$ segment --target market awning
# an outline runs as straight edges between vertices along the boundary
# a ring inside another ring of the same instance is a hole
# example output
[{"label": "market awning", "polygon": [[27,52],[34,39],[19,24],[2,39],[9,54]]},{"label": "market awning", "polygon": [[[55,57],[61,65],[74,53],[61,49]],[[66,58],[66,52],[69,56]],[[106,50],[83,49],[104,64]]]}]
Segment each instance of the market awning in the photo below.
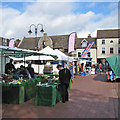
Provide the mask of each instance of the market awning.
[{"label": "market awning", "polygon": [[23,58],[25,56],[38,55],[39,55],[51,56],[55,59],[59,58],[55,55],[41,53],[38,51],[28,50],[26,49],[14,48],[9,47],[5,46],[0,46],[0,52],[4,55],[2,56],[10,57],[8,56],[19,58]]},{"label": "market awning", "polygon": [[106,59],[110,66],[116,76],[116,78],[120,78],[120,55],[116,55],[118,56],[114,56],[106,58]]}]

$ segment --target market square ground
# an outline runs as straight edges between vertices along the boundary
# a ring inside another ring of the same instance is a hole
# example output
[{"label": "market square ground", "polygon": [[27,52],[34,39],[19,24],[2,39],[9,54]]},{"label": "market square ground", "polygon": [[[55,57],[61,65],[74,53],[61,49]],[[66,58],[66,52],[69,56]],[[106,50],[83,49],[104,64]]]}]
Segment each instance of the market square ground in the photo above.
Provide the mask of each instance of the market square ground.
[{"label": "market square ground", "polygon": [[60,102],[58,102],[55,106],[51,107],[37,106],[34,105],[34,98],[22,104],[17,105],[7,104],[3,104],[2,107],[2,117],[5,118],[118,118],[119,114],[118,108],[119,108],[118,98],[119,94],[119,89],[120,83],[118,82],[114,83],[110,82],[106,82],[106,77],[105,73],[101,73],[103,74],[98,74],[87,76],[75,76],[74,83],[72,83],[72,86],[70,92],[69,90],[70,98],[69,102],[64,103]]}]

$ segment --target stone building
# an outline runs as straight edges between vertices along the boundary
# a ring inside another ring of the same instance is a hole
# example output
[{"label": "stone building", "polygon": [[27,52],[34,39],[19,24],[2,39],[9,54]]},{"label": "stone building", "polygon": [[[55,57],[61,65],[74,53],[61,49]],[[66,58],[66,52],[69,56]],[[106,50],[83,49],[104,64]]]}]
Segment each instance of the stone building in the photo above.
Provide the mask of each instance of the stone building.
[{"label": "stone building", "polygon": [[9,44],[9,39],[8,39],[1,37],[0,38],[0,45],[3,46],[8,46]]},{"label": "stone building", "polygon": [[[28,38],[24,37],[20,45],[19,44],[19,48],[28,49],[35,50],[35,43],[37,43],[37,47],[39,51],[40,50],[47,46],[49,46],[54,49],[58,49],[67,54],[68,54],[68,45],[69,35],[60,35],[52,36],[48,36],[46,35],[48,34],[44,33],[43,37],[37,37],[37,39],[35,38]],[[77,34],[75,40],[75,42],[77,38]],[[76,49],[76,45],[75,43],[75,47]]]},{"label": "stone building", "polygon": [[105,58],[120,54],[120,29],[110,29],[108,30],[98,30],[97,33],[97,58],[98,62],[102,62],[103,63],[105,62]]},{"label": "stone building", "polygon": [[76,60],[80,60],[81,55],[84,50],[91,41],[94,41],[95,43],[88,54],[88,56],[84,57],[86,58],[81,60],[85,60],[87,59],[88,61],[96,63],[97,62],[96,51],[96,38],[92,38],[90,34],[89,33],[88,38],[77,38],[77,33],[75,36],[75,51],[70,53],[69,55],[68,52],[68,47],[69,35],[63,35],[51,36],[47,36],[46,32],[43,36],[44,37],[38,37],[37,39],[35,38],[24,38],[21,43],[19,47],[24,49],[28,49],[35,50],[35,45],[37,42],[37,46],[38,50],[40,50],[47,46],[49,46],[54,49],[58,49],[65,53],[67,55],[68,55],[72,56],[76,58]]},{"label": "stone building", "polygon": [[[49,46],[54,49],[58,49],[65,53],[67,55],[73,56],[76,60],[81,61],[86,61],[94,63],[101,62],[99,61],[103,62],[104,61],[106,57],[111,57],[109,56],[118,55],[116,54],[120,53],[120,29],[112,29],[108,30],[98,30],[97,33],[97,38],[93,37],[89,34],[87,38],[78,38],[76,33],[75,40],[75,51],[68,54],[68,47],[69,35],[65,35],[47,36],[46,32],[43,36],[43,37],[32,38],[28,38],[24,37],[20,45],[19,44],[19,48],[35,50],[36,44],[37,42],[37,49],[40,50],[47,46]],[[81,59],[81,57],[82,53],[87,46],[91,41],[94,41],[94,45],[92,46],[90,50],[85,57],[86,58]]]},{"label": "stone building", "polygon": [[[97,61],[97,49],[96,38],[91,37],[90,33],[87,38],[78,38],[76,41],[76,49],[73,53],[72,51],[72,57],[73,55],[75,59],[79,61],[87,63],[85,61],[89,62],[89,63],[93,62],[91,63],[96,63]],[[90,42],[91,42],[94,41],[94,43],[90,50],[85,57],[86,58],[81,58],[82,53]]]}]

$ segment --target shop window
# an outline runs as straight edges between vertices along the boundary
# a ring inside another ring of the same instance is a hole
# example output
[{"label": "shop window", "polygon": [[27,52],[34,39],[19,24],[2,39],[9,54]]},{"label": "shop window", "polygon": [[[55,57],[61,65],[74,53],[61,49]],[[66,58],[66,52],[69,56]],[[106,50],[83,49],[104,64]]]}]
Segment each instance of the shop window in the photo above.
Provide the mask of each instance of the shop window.
[{"label": "shop window", "polygon": [[89,57],[91,57],[90,52],[88,52],[87,55]]},{"label": "shop window", "polygon": [[78,57],[81,57],[81,52],[78,52]]},{"label": "shop window", "polygon": [[105,54],[105,48],[102,48],[102,54]]},{"label": "shop window", "polygon": [[112,47],[110,47],[110,54],[113,54],[114,52],[114,48]]},{"label": "shop window", "polygon": [[105,44],[105,40],[102,40],[102,44]]}]

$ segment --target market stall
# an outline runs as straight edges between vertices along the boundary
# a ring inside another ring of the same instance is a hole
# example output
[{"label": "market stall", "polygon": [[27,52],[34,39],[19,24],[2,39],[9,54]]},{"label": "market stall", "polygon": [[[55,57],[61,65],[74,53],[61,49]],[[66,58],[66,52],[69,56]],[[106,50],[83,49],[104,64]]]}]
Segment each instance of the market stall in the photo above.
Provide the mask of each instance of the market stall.
[{"label": "market stall", "polygon": [[12,79],[14,78],[8,79],[10,78],[6,79],[8,78],[4,79],[3,77],[2,90],[2,101],[3,103],[12,104],[20,104],[31,99],[35,96],[35,87],[38,82],[46,82],[48,81],[44,78],[28,79],[20,80]]},{"label": "market stall", "polygon": [[[2,102],[8,104],[20,104],[25,102],[35,97],[35,105],[41,105],[45,105],[45,104],[41,104],[43,103],[46,98],[45,99],[45,94],[50,98],[49,99],[53,101],[53,100],[49,94],[50,93],[53,94],[51,95],[56,97],[56,100],[55,98],[54,102],[56,102],[60,101],[61,97],[60,95],[59,84],[59,82],[58,77],[59,76],[51,74],[53,75],[37,75],[37,78],[33,78],[29,79],[18,80],[11,78],[3,78],[2,91],[3,95],[2,93]],[[43,102],[40,104],[39,99],[40,97],[44,98],[44,100],[42,99],[40,100]],[[42,94],[46,91],[46,87],[48,91],[48,95],[47,93],[44,94]],[[46,105],[50,106],[52,105],[50,104],[48,104],[46,103]],[[55,105],[56,104],[52,104],[53,105]],[[40,93],[39,91],[40,88]],[[51,88],[52,86],[52,90]],[[49,91],[48,89],[49,87]]]},{"label": "market stall", "polygon": [[120,55],[116,55],[118,56],[114,56],[106,58],[106,59],[109,64],[110,70],[109,68],[106,74],[107,74],[107,79],[112,81],[118,78],[120,78]]},{"label": "market stall", "polygon": [[[33,78],[29,79],[24,78],[14,79],[12,75],[14,74],[8,75],[9,74],[4,74],[4,72],[2,69],[2,72],[0,74],[2,78],[2,101],[3,103],[12,104],[20,104],[35,97],[36,90],[36,86],[40,81],[41,83],[42,84],[47,82],[48,84],[48,75],[47,77],[43,75],[41,77],[41,75],[39,76],[38,74],[37,78]],[[2,59],[5,58],[13,57],[18,58],[24,58],[24,61],[26,56],[37,55],[43,55],[50,56],[54,58],[58,58],[57,57],[56,55],[52,55],[48,54],[40,53],[37,51],[28,50],[16,48],[12,48],[4,46],[0,46],[1,56],[1,68],[3,69],[5,60]],[[51,81],[50,78],[49,81]]]}]

